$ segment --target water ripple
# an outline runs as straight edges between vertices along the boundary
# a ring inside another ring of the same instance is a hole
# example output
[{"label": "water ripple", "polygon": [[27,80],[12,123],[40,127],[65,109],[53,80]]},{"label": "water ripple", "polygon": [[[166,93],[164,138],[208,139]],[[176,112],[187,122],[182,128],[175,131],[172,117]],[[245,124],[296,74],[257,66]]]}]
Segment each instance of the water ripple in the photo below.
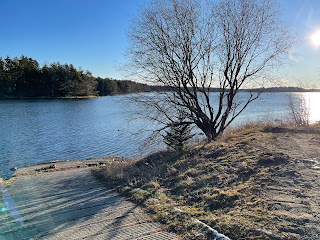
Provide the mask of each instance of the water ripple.
[{"label": "water ripple", "polygon": [[[27,165],[54,160],[67,160],[100,157],[106,157],[112,155],[131,157],[135,157],[141,155],[139,147],[143,140],[142,136],[131,137],[132,127],[127,122],[128,114],[119,103],[126,97],[122,96],[115,96],[113,97],[104,97],[93,99],[82,99],[70,100],[66,99],[38,100],[0,100],[0,177],[7,177],[12,173],[9,169],[13,167]],[[251,116],[251,119],[263,118],[265,114],[283,115],[288,112],[286,101],[286,94],[282,93],[271,93],[260,97],[257,101],[252,103],[238,119],[238,121],[247,121]],[[138,126],[145,123],[140,122],[132,126]],[[150,150],[143,153],[142,156],[151,151]]]}]

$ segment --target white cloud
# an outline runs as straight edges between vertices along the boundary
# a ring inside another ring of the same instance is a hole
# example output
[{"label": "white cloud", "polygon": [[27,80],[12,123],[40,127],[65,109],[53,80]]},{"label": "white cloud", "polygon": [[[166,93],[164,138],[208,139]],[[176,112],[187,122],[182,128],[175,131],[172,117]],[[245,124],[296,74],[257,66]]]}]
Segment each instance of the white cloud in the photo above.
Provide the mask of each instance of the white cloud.
[{"label": "white cloud", "polygon": [[294,51],[293,49],[290,49],[289,53],[288,56],[289,54],[289,59],[294,62],[299,62],[303,59],[297,55]]},{"label": "white cloud", "polygon": [[282,78],[282,79],[279,80],[279,82],[284,83],[286,83],[290,81],[290,80]]}]

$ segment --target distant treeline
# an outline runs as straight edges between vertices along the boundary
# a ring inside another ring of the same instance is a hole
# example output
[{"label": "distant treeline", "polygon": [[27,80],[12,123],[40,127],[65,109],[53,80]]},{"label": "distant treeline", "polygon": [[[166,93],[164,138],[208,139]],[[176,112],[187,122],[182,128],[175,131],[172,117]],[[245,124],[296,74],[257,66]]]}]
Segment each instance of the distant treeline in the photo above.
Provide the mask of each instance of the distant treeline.
[{"label": "distant treeline", "polygon": [[103,79],[99,77],[96,79],[97,83],[97,90],[100,96],[105,96],[113,94],[119,94],[133,93],[144,92],[148,92],[150,91],[150,87],[148,85],[134,82],[135,81],[125,80],[115,80],[107,78]]},{"label": "distant treeline", "polygon": [[[7,97],[62,97],[85,96],[104,96],[114,94],[121,94],[154,91],[168,91],[170,88],[163,86],[151,86],[127,80],[117,80],[106,78],[94,77],[91,72],[80,69],[76,69],[72,64],[67,64],[53,63],[49,65],[45,65],[41,68],[36,60],[23,56],[19,58],[16,57],[12,59],[9,56],[4,59],[0,58],[0,98]],[[293,87],[273,87],[275,88],[245,89],[241,91],[284,92],[304,92],[319,91],[319,89],[308,89]],[[222,91],[218,88],[211,88],[210,91],[215,92]]]},{"label": "distant treeline", "polygon": [[23,56],[19,58],[16,57],[12,59],[8,57],[4,59],[0,58],[0,97],[61,97],[84,96],[103,96],[111,94],[123,93],[142,92],[151,90],[147,85],[125,80],[126,81],[118,80],[97,78],[93,76],[91,72],[80,69],[76,69],[72,64],[67,64],[53,63],[49,65],[45,65],[41,68],[36,60]]},{"label": "distant treeline", "polygon": [[[299,87],[273,87],[269,88],[263,88],[251,89],[251,91],[261,92],[319,92],[320,90],[320,89],[307,89]],[[250,91],[249,89],[244,90],[246,91]]]},{"label": "distant treeline", "polygon": [[[269,88],[260,88],[246,89],[242,89],[239,91],[246,92],[320,92],[320,89],[308,89],[297,87],[273,87]],[[170,88],[166,86],[149,86],[151,92],[152,91],[156,91],[161,92],[170,91]],[[210,92],[219,92],[222,90],[219,88],[210,88]],[[228,90],[230,89],[225,89],[226,92],[230,91]],[[190,90],[192,90],[192,89],[190,86]]]}]

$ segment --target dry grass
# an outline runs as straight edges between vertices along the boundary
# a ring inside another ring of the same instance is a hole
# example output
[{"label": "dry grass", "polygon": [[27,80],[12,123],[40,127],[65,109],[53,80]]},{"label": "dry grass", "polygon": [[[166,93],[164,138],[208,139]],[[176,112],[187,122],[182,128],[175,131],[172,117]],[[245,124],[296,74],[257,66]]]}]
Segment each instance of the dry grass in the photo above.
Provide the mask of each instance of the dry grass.
[{"label": "dry grass", "polygon": [[287,127],[291,124],[288,123],[283,120],[279,119],[274,120],[266,119],[265,120],[257,121],[247,121],[244,123],[237,125],[231,125],[228,127],[220,138],[220,140],[224,141],[231,137],[241,135],[251,131],[260,131],[266,128],[279,127]]},{"label": "dry grass", "polygon": [[110,187],[118,186],[120,184],[130,184],[131,181],[132,183],[132,178],[133,171],[137,170],[134,166],[137,162],[137,160],[127,160],[129,159],[123,160],[119,158],[105,164],[102,168],[98,168],[94,171],[101,173],[97,176],[100,176],[102,179],[109,180],[105,183]]},{"label": "dry grass", "polygon": [[[233,239],[296,239],[294,233],[282,233],[276,226],[279,216],[274,215],[270,207],[266,193],[271,178],[277,179],[276,172],[280,176],[287,171],[293,171],[295,164],[287,152],[275,151],[270,147],[270,143],[287,131],[290,138],[290,127],[275,127],[269,124],[251,123],[246,125],[230,130],[216,142],[207,144],[203,143],[195,146],[190,151],[180,154],[169,152],[160,152],[149,156],[139,161],[121,162],[114,162],[104,168],[95,170],[97,175],[107,180],[109,186],[115,186],[132,200],[140,203],[158,220],[166,224],[170,229],[183,235],[185,239],[210,239],[193,219],[198,219]],[[282,132],[278,133],[279,128]]]}]

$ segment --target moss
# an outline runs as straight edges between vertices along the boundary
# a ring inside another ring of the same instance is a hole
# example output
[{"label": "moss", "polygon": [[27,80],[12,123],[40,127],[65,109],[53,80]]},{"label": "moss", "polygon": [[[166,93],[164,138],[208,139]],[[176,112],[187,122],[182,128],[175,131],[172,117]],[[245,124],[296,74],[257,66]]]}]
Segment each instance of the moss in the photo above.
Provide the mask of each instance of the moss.
[{"label": "moss", "polygon": [[129,191],[127,191],[127,196],[129,196],[129,198],[135,202],[140,203],[141,203],[147,200],[151,195],[151,193],[142,189],[136,188],[138,189],[133,189]]}]

